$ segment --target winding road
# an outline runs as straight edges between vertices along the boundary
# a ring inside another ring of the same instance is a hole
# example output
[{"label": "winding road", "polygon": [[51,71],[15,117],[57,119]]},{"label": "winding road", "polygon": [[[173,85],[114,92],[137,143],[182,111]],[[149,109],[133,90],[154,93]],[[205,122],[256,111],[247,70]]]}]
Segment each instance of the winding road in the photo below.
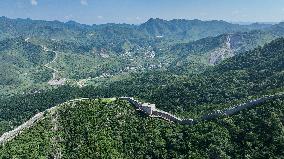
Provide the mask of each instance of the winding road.
[{"label": "winding road", "polygon": [[[53,76],[51,80],[48,81],[48,84],[53,86],[60,85],[64,85],[66,81],[66,78],[60,78],[59,73],[59,71],[52,67],[50,65],[55,62],[58,58],[58,52],[56,51],[51,51],[51,52],[55,53],[55,55],[52,61],[44,65],[44,67],[45,67],[53,71],[52,76]],[[51,50],[47,49],[46,47],[43,47],[45,51],[49,51]]]}]

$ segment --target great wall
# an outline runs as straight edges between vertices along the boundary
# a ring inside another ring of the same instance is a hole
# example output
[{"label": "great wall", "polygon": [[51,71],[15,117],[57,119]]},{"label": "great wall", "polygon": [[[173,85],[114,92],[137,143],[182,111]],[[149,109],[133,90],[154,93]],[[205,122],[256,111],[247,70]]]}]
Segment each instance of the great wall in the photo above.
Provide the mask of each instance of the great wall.
[{"label": "great wall", "polygon": [[278,99],[276,98],[284,97],[284,92],[273,95],[267,95],[261,98],[256,99],[237,105],[234,106],[223,110],[216,110],[213,112],[202,116],[201,118],[197,119],[189,119],[191,118],[186,119],[182,119],[174,115],[156,108],[155,104],[143,103],[141,103],[137,100],[131,97],[121,97],[120,99],[126,100],[133,105],[139,110],[145,113],[151,117],[155,117],[163,119],[168,121],[177,123],[182,124],[190,125],[198,123],[199,121],[206,120],[210,120],[215,119],[222,116],[229,116],[237,113],[245,109],[251,108],[258,105],[263,103],[269,100]]},{"label": "great wall", "polygon": [[31,118],[27,121],[21,125],[14,129],[10,131],[3,134],[0,138],[0,144],[4,144],[6,142],[11,140],[20,134],[25,130],[33,126],[40,121],[44,119],[46,111],[47,112],[51,113],[54,112],[60,105],[65,104],[66,104],[78,101],[87,100],[89,99],[87,98],[79,98],[81,99],[76,99],[68,101],[59,105],[58,105],[46,110],[43,112],[38,113]]},{"label": "great wall", "polygon": [[223,110],[217,110],[212,113],[210,113],[201,117],[201,120],[208,120],[217,118],[221,116],[228,116],[233,115],[245,109],[253,108],[254,107],[267,101],[279,98],[284,97],[284,92],[279,93],[274,95],[267,95],[261,98],[256,99],[248,101],[248,102],[237,105],[234,106]]},{"label": "great wall", "polygon": [[[275,99],[284,97],[284,92],[283,92],[273,95],[268,95],[261,98],[255,99],[242,104],[236,105],[232,107],[222,110],[217,110],[211,113],[202,116],[201,118],[197,119],[182,119],[174,115],[156,108],[155,104],[143,103],[140,102],[132,97],[121,97],[117,99],[128,101],[131,104],[138,110],[154,118],[160,118],[167,121],[180,124],[191,125],[195,124],[201,121],[205,121],[215,119],[222,116],[229,116],[237,113],[245,109],[252,108],[267,101]],[[0,138],[0,144],[3,144],[11,140],[23,132],[24,130],[29,128],[33,126],[38,122],[44,119],[45,115],[43,115],[47,112],[52,113],[50,112],[54,112],[60,105],[86,100],[89,100],[89,98],[79,98],[81,99],[76,99],[68,101],[46,110],[46,111],[38,113],[33,117],[23,124],[12,130],[3,134]],[[117,98],[113,98],[114,101]]]},{"label": "great wall", "polygon": [[138,102],[140,101],[133,99],[135,98],[129,97],[120,97],[120,99],[125,100],[126,100],[130,103],[137,109],[143,112],[151,117],[161,118],[168,121],[173,122],[179,123],[182,124],[193,124],[194,122],[194,120],[192,119],[182,119],[174,115],[164,111],[160,110],[156,108],[155,104],[143,103]]}]

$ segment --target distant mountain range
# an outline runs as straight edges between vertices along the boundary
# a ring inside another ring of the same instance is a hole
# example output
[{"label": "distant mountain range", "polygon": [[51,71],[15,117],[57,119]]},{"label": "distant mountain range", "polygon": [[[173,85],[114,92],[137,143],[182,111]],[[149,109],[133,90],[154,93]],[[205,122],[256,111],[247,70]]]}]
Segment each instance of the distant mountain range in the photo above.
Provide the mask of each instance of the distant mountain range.
[{"label": "distant mountain range", "polygon": [[[284,36],[284,23],[274,24],[276,25],[255,23],[248,25],[233,24],[223,21],[207,21],[176,19],[168,21],[161,19],[150,19],[146,22],[140,25],[118,24],[86,25],[71,21],[65,23],[57,21],[48,21],[25,19],[11,19],[4,17],[0,17],[0,37],[3,49],[0,54],[2,64],[7,68],[14,68],[8,73],[2,69],[2,79],[3,88],[5,93],[9,92],[5,81],[16,81],[10,82],[10,86],[20,88],[19,85],[29,86],[29,83],[39,83],[44,82],[50,78],[50,71],[43,67],[52,57],[52,53],[43,53],[45,48],[60,52],[58,62],[53,63],[53,67],[60,71],[61,75],[66,78],[73,80],[77,80],[107,76],[115,76],[122,73],[156,69],[167,69],[180,74],[191,72],[199,73],[203,71],[208,67],[219,63],[225,59],[245,52],[268,43],[277,38]],[[26,64],[30,62],[35,62],[31,65],[38,71],[33,71],[23,64],[19,65],[19,61]],[[17,46],[17,43],[30,46],[23,49]],[[36,48],[40,53],[33,52]],[[38,72],[33,76],[33,72]]]},{"label": "distant mountain range", "polygon": [[4,17],[0,17],[0,36],[2,39],[6,37],[21,36],[28,36],[30,37],[35,36],[39,37],[46,38],[61,40],[61,39],[68,40],[74,40],[77,38],[81,38],[93,32],[101,32],[105,33],[107,29],[110,33],[107,34],[116,34],[116,36],[121,36],[123,31],[127,30],[127,34],[123,35],[131,38],[138,37],[149,37],[153,38],[158,37],[162,37],[171,39],[184,40],[196,40],[210,36],[217,36],[221,34],[227,33],[242,32],[254,30],[279,29],[278,27],[282,28],[281,23],[273,25],[269,24],[254,23],[249,25],[244,25],[234,24],[223,21],[212,20],[212,21],[191,20],[177,19],[171,20],[169,21],[161,19],[155,19],[151,18],[146,22],[140,25],[118,24],[87,25],[78,23],[74,21],[70,21],[65,23],[57,21],[48,21],[25,19],[11,19]]}]

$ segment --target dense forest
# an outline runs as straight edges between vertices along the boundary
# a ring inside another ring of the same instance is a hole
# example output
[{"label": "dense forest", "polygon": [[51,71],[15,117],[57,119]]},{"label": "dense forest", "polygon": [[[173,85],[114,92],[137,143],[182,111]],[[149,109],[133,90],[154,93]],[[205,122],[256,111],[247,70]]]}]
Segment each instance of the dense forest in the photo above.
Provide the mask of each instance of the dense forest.
[{"label": "dense forest", "polygon": [[[122,101],[114,101],[106,99],[93,100],[78,102],[61,106],[57,112],[52,114],[46,114],[45,119],[41,121],[35,126],[9,142],[3,145],[0,150],[1,158],[52,158],[60,154],[64,158],[262,158],[279,157],[283,156],[283,119],[283,99],[267,103],[249,111],[245,111],[232,117],[228,117],[208,122],[204,122],[194,126],[188,126],[171,123],[159,119],[151,118],[139,113],[130,105]],[[54,117],[57,120],[58,128],[54,130]]]}]

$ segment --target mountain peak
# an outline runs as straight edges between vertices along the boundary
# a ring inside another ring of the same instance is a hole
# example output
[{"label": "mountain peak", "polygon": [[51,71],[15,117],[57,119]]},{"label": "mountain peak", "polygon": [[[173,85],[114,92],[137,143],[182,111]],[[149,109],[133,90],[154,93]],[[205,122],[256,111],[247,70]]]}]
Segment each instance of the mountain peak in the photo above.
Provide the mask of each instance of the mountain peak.
[{"label": "mountain peak", "polygon": [[151,18],[146,22],[144,23],[155,23],[166,22],[166,20],[158,18]]}]

